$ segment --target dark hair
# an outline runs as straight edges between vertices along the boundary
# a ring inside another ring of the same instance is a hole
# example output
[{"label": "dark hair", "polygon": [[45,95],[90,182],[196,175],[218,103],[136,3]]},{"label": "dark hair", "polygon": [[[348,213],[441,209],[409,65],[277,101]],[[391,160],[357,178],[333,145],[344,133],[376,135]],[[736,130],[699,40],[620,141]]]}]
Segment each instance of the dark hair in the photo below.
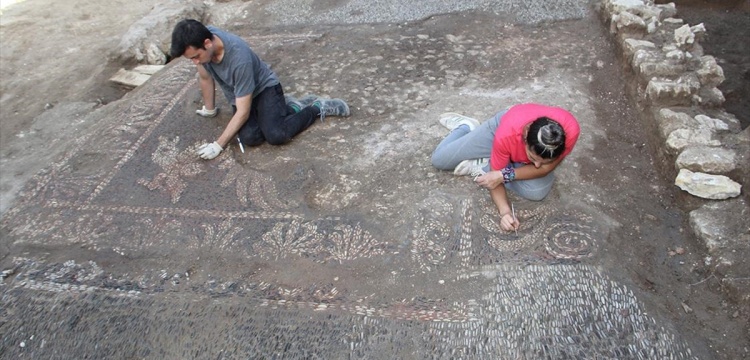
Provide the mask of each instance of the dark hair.
[{"label": "dark hair", "polygon": [[213,35],[203,24],[196,20],[192,19],[184,19],[175,25],[172,34],[172,41],[171,43],[170,54],[173,59],[182,56],[185,52],[187,47],[192,46],[198,49],[205,49],[204,42],[207,39],[212,39]]},{"label": "dark hair", "polygon": [[553,120],[546,117],[540,117],[531,124],[526,136],[526,141],[532,151],[543,159],[553,159],[559,157],[565,150],[565,142],[566,138],[565,133],[561,125]]}]

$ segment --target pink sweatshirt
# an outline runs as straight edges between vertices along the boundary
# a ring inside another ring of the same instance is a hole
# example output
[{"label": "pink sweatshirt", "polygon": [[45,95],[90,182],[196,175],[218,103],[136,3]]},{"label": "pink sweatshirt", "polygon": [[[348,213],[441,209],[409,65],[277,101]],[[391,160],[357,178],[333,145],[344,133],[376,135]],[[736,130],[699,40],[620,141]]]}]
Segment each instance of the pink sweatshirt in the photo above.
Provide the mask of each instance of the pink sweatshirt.
[{"label": "pink sweatshirt", "polygon": [[560,158],[564,158],[571,152],[578,139],[580,132],[579,124],[572,114],[561,108],[529,103],[517,105],[510,108],[502,117],[494,138],[490,162],[491,168],[497,170],[504,168],[511,162],[530,163],[525,150],[525,142],[523,136],[525,126],[540,117],[546,117],[559,123],[562,127],[566,136],[565,149]]}]

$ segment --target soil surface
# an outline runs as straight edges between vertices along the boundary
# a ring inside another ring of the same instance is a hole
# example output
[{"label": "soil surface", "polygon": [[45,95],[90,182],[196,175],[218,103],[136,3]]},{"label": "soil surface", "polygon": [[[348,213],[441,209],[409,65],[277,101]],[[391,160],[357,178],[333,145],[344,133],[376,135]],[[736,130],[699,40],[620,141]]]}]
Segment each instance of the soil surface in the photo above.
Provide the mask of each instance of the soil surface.
[{"label": "soil surface", "polygon": [[[15,195],[29,178],[70,147],[70,139],[91,125],[84,120],[85,115],[93,110],[120,98],[130,90],[107,81],[117,70],[125,65],[110,62],[111,54],[131,25],[151,10],[154,2],[142,0],[117,0],[105,3],[85,0],[65,2],[46,0],[28,0],[6,6],[0,16],[0,80],[0,166],[3,170],[0,176],[0,213],[4,213],[13,203]],[[63,123],[59,119],[73,119]]]},{"label": "soil surface", "polygon": [[[624,84],[612,47],[598,40],[583,40],[598,53],[567,53],[562,48],[554,59],[560,68],[585,68],[593,74],[584,92],[597,94],[591,110],[597,119],[604,119],[596,138],[588,139],[596,157],[576,163],[584,183],[596,184],[607,192],[572,187],[563,189],[583,199],[596,198],[601,219],[616,219],[607,232],[595,266],[625,269],[611,278],[634,286],[639,299],[678,328],[679,332],[701,358],[738,359],[750,357],[749,311],[725,300],[716,280],[702,270],[704,252],[690,235],[686,214],[676,207],[673,186],[660,178],[643,132],[621,132],[621,127],[640,128],[631,103],[623,98]],[[152,2],[136,0],[102,3],[91,0],[58,1],[28,0],[5,9],[0,19],[0,80],[0,150],[2,173],[0,213],[12,207],[17,192],[30,177],[76,145],[72,139],[94,125],[86,115],[122,97],[129,91],[106,81],[123,64],[111,63],[108,55],[131,24],[150,11]],[[705,52],[719,57],[727,79],[722,88],[727,98],[727,106],[747,127],[748,101],[748,19],[747,6],[714,5],[715,2],[677,1],[679,14],[689,23],[705,22],[709,35]],[[76,248],[45,248],[48,263],[93,257],[110,272],[124,274],[134,269],[185,265],[174,258],[165,266],[158,257],[129,258],[99,253],[93,255]],[[302,261],[297,266],[266,265],[241,276],[260,278],[292,287],[316,281],[309,268],[332,278],[336,269]],[[360,115],[371,109],[385,109],[384,113],[373,114],[373,120],[354,117],[363,130],[344,128],[361,137],[368,129],[392,127],[387,117],[414,116],[389,102],[375,98],[369,106],[360,99],[353,104]],[[351,204],[349,199],[334,199],[334,205],[312,198],[305,201],[318,207],[309,211],[324,213],[336,204],[353,212],[383,215],[383,228],[396,224],[406,229],[407,225],[398,221],[401,214],[387,213],[377,200],[371,204]],[[353,51],[367,52],[340,29],[315,28],[333,33],[314,45],[291,44],[298,53],[314,53],[318,47],[343,55]],[[414,23],[402,25],[413,39],[430,32],[430,39],[441,38],[443,34],[471,30],[451,28],[457,17],[481,18],[478,14],[466,13]],[[339,170],[329,164],[315,168],[296,163],[293,174],[273,174],[290,181],[317,173],[301,190],[322,193],[333,180],[327,177]],[[384,171],[363,191],[370,198],[419,203],[420,198],[402,200],[392,196],[395,188],[408,188],[414,184],[397,182]],[[599,25],[570,24],[557,28],[561,33],[546,33],[544,28],[511,27],[507,32],[542,43],[549,39],[579,35],[582,27]],[[234,280],[245,259],[196,260],[195,268]],[[515,70],[548,86],[552,82],[541,61],[526,66],[506,57],[510,79]],[[282,69],[298,69],[307,64],[281,49],[266,49],[265,59]],[[351,32],[354,39],[373,40],[399,38],[399,29],[382,25]],[[392,157],[415,140],[388,137],[368,150]],[[302,94],[312,86],[301,70],[281,74],[289,92]],[[407,157],[396,157],[399,163],[390,165],[417,179],[434,170]],[[489,98],[498,94],[486,94],[485,99],[463,105],[477,117],[485,116],[494,109]],[[432,114],[446,109],[422,101],[422,93],[408,93],[402,97]],[[399,49],[391,42],[381,44],[383,53],[408,54],[430,46],[414,39],[414,48]],[[438,129],[406,128],[406,133],[415,139],[438,138]],[[370,79],[343,79],[340,86],[352,89],[366,89],[369,80],[379,84],[376,74]],[[498,70],[481,63],[465,62],[464,67],[498,77]],[[19,250],[34,251],[34,245],[12,249],[3,244],[3,266]],[[196,91],[186,94],[185,115],[191,113],[199,98]],[[411,80],[414,70],[405,66],[390,76]],[[430,185],[451,185],[459,181],[439,174]],[[326,134],[331,149],[344,142],[334,130]],[[364,285],[342,279],[341,289],[369,289]],[[383,293],[378,301],[387,303],[400,294]],[[558,79],[561,88],[573,81],[564,74]],[[390,273],[382,268],[372,272],[383,279]],[[291,149],[293,156],[305,157],[305,149]],[[430,148],[423,146],[416,155],[427,157]],[[461,96],[453,94],[452,101],[459,104]],[[238,24],[229,30],[248,30]],[[546,92],[530,85],[530,91]],[[392,148],[374,149],[388,143]],[[435,297],[451,295],[427,293]],[[357,207],[372,208],[368,213]],[[572,99],[577,89],[569,90]],[[344,157],[339,152],[330,157]],[[264,29],[266,36],[274,30]],[[610,171],[602,170],[604,163]]]}]

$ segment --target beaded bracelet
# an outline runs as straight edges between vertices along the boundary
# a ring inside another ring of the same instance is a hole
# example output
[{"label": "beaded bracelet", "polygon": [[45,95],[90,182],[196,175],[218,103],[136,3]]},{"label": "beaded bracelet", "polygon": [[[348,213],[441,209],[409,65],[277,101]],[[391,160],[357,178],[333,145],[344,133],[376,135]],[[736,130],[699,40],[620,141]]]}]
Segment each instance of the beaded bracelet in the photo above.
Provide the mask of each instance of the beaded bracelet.
[{"label": "beaded bracelet", "polygon": [[504,183],[508,183],[514,181],[515,177],[515,170],[512,164],[507,164],[509,165],[502,169],[501,168],[501,172],[503,177],[503,181]]}]

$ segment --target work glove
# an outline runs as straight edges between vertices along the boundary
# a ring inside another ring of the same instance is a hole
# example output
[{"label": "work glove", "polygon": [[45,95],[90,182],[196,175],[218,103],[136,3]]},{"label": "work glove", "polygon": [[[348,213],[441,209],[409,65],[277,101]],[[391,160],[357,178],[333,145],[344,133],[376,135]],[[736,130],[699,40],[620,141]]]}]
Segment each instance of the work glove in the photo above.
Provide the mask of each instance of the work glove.
[{"label": "work glove", "polygon": [[206,143],[200,146],[197,151],[197,155],[204,159],[209,160],[214,158],[218,156],[223,149],[216,141],[212,143]]},{"label": "work glove", "polygon": [[196,113],[201,116],[206,117],[214,117],[217,115],[218,111],[218,107],[215,108],[211,110],[207,109],[205,105],[201,108],[203,109],[196,110]]}]

